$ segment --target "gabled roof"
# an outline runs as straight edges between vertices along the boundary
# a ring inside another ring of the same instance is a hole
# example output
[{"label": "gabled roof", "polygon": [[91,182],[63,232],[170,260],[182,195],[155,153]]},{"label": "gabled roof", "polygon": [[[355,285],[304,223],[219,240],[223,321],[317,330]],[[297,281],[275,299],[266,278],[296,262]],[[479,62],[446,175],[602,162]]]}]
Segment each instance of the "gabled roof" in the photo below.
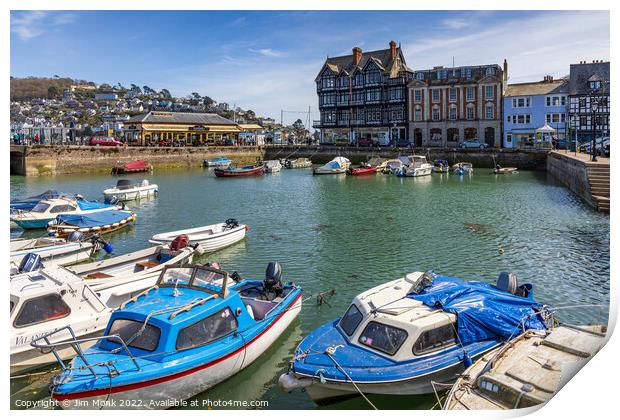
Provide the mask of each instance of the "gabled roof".
[{"label": "gabled roof", "polygon": [[135,116],[126,121],[127,124],[138,123],[171,123],[186,124],[209,125],[237,125],[234,121],[228,119],[220,116],[214,113],[201,113],[151,111],[147,113]]},{"label": "gabled roof", "polygon": [[[575,95],[586,94],[590,93],[589,81],[606,81],[609,85],[610,77],[610,62],[596,62],[594,63],[588,63],[570,64],[570,76],[569,95]],[[607,92],[609,92],[609,86],[606,86]],[[596,79],[589,80],[594,77]]]},{"label": "gabled roof", "polygon": [[536,95],[559,94],[568,94],[568,81],[564,79],[559,79],[551,82],[547,81],[531,82],[527,83],[509,84],[506,90],[505,97]]},{"label": "gabled roof", "polygon": [[406,62],[400,47],[396,47],[397,56],[394,60],[391,59],[390,48],[386,49],[366,52],[362,52],[362,56],[358,65],[354,65],[354,58],[353,54],[343,56],[327,58],[324,65],[316,78],[319,78],[325,67],[327,67],[337,75],[344,73],[348,75],[352,73],[357,69],[362,69],[371,61],[378,65],[381,70],[385,72],[392,70],[393,64],[396,62],[400,63],[396,72],[397,73],[400,71],[413,72],[410,68],[406,66]]}]

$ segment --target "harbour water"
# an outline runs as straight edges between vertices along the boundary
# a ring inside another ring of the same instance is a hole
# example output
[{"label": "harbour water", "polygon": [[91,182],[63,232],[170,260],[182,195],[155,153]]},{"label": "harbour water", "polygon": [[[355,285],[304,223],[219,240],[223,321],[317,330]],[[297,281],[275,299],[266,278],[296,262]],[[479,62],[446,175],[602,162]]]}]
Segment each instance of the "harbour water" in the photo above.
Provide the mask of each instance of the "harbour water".
[{"label": "harbour water", "polygon": [[[266,400],[270,409],[311,409],[316,407],[304,393],[282,394],[277,388],[277,377],[286,370],[291,354],[303,336],[325,322],[341,315],[355,295],[375,285],[417,270],[429,270],[470,280],[494,282],[501,271],[513,271],[522,282],[534,282],[537,301],[550,305],[591,304],[609,305],[610,216],[593,211],[577,197],[542,173],[525,171],[510,175],[493,175],[481,168],[469,178],[448,174],[417,178],[401,178],[379,174],[366,177],[312,176],[310,169],[288,170],[259,178],[218,179],[207,169],[157,171],[145,177],[159,185],[159,197],[147,201],[128,203],[138,216],[135,226],[108,236],[116,255],[149,246],[147,241],[154,233],[214,223],[233,217],[250,226],[246,240],[231,247],[203,257],[200,261],[218,261],[225,270],[237,271],[244,277],[262,278],[268,262],[276,260],[283,265],[285,280],[302,284],[306,301],[299,318],[267,353],[241,373],[196,398],[200,401],[231,400]],[[118,179],[107,174],[48,177],[11,177],[11,198],[33,195],[51,188],[70,193],[79,193],[89,199],[102,199],[101,191]],[[47,387],[48,374],[28,379],[14,379],[11,384],[11,401],[49,399]],[[431,408],[435,402],[434,396],[408,397],[370,397],[379,408]],[[572,317],[581,322],[606,321],[607,310],[571,310]],[[355,398],[327,408],[368,408],[362,398]],[[335,291],[322,306],[316,306],[316,293]],[[144,173],[129,176],[137,181],[145,178]],[[37,236],[45,233],[28,231],[24,236]]]}]

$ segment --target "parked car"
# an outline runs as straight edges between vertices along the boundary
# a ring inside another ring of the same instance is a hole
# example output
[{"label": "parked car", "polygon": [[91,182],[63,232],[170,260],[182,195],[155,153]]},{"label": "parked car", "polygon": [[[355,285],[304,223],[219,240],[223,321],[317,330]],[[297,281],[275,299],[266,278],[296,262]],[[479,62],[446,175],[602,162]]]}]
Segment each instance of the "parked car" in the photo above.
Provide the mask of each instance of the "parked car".
[{"label": "parked car", "polygon": [[361,147],[373,147],[378,145],[378,142],[368,138],[360,138],[362,139],[358,139],[357,144]]},{"label": "parked car", "polygon": [[92,137],[90,140],[90,145],[93,146],[119,146],[124,144],[112,137]]},{"label": "parked car", "polygon": [[349,146],[350,144],[349,139],[345,138],[340,138],[335,140],[335,145],[340,146]]},{"label": "parked car", "polygon": [[459,143],[459,148],[473,148],[482,149],[487,148],[488,145],[478,140],[465,140]]},{"label": "parked car", "polygon": [[[609,156],[610,150],[610,137],[604,137],[602,138],[597,138],[595,144],[596,142],[595,148],[597,156]],[[580,143],[579,149],[581,153],[585,153],[589,154],[591,153],[592,141],[587,141]]]},{"label": "parked car", "polygon": [[400,139],[395,142],[395,147],[404,148],[411,148],[413,147],[413,143],[410,141],[406,139]]}]

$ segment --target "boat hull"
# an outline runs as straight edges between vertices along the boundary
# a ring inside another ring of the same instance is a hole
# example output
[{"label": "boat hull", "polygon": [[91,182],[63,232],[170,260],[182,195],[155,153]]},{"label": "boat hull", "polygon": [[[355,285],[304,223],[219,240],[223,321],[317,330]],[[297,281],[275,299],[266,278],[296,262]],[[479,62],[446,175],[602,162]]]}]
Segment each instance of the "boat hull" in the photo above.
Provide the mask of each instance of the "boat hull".
[{"label": "boat hull", "polygon": [[377,168],[355,168],[357,169],[352,169],[349,174],[355,176],[369,175],[373,174],[377,172]]},{"label": "boat hull", "polygon": [[234,169],[214,169],[214,173],[216,177],[233,177],[256,176],[264,175],[264,171],[263,167],[259,167],[251,169],[244,170]]},{"label": "boat hull", "polygon": [[[240,225],[239,227],[210,237],[202,238],[196,234],[193,238],[191,233],[189,234],[190,244],[199,244],[204,252],[212,252],[229,246],[244,239],[246,234],[246,225]],[[170,235],[168,238],[164,239],[155,238],[149,241],[150,243],[157,244],[169,244],[179,235],[183,233],[182,231],[177,231],[174,235]]]},{"label": "boat hull", "polygon": [[400,172],[399,176],[406,177],[415,177],[426,176],[431,175],[432,171],[432,168],[416,168],[414,169],[410,169],[404,170]]},{"label": "boat hull", "polygon": [[51,218],[33,219],[21,219],[15,218],[11,220],[23,229],[42,229],[47,228],[49,222],[55,219]]},{"label": "boat hull", "polygon": [[113,197],[116,197],[118,201],[128,201],[137,200],[153,196],[157,193],[158,187],[157,185],[149,185],[148,187],[144,187],[134,188],[127,190],[121,190],[115,191],[107,190],[103,192],[104,198],[106,202],[110,202]]},{"label": "boat hull", "polygon": [[[61,401],[61,406],[66,409],[83,409],[87,408],[100,409],[159,409],[166,408],[165,402],[184,400],[207,390],[237,373],[253,362],[260,356],[275,342],[298,315],[301,309],[301,293],[282,314],[256,338],[241,348],[208,364],[185,371],[148,381],[121,386],[109,390],[91,391],[67,395],[54,394],[53,398]],[[136,403],[128,406],[126,401],[131,401]]]},{"label": "boat hull", "polygon": [[63,265],[80,262],[89,258],[94,251],[93,246],[90,242],[70,242],[44,247],[27,249],[11,252],[10,257],[10,263],[19,264],[27,253],[35,253],[39,255],[43,261],[52,261],[59,265]]}]

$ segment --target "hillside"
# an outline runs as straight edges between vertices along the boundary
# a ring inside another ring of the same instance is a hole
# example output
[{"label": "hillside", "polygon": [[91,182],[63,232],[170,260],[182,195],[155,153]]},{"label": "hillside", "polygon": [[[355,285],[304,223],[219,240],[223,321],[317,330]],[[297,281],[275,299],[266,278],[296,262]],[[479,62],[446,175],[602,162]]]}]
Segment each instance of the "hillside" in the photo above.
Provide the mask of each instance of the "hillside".
[{"label": "hillside", "polygon": [[11,101],[16,101],[29,100],[35,98],[43,98],[58,97],[62,96],[64,89],[70,88],[70,86],[78,84],[84,84],[95,85],[91,82],[79,81],[69,78],[49,78],[37,77],[17,78],[11,77],[10,84],[10,97]]}]

